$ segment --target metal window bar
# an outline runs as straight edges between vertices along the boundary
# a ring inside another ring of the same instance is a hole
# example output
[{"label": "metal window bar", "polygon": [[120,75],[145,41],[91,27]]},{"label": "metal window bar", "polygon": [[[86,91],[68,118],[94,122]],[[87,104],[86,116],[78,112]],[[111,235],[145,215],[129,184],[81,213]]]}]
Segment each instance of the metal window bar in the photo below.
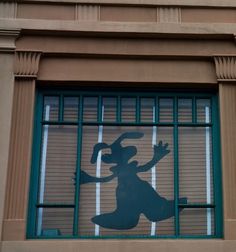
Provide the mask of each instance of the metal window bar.
[{"label": "metal window bar", "polygon": [[213,178],[212,182],[214,190],[213,194],[214,200],[214,202],[216,205],[214,217],[215,229],[214,228],[215,235],[216,237],[220,237],[220,239],[223,235],[223,218],[222,220],[223,213],[223,209],[222,204],[223,206],[222,197],[222,173],[220,165],[221,164],[220,137],[219,138],[220,130],[219,119],[219,115],[218,110],[219,112],[218,100],[217,96],[213,96],[215,97],[211,97],[210,102],[211,112],[211,116],[210,118],[213,123],[212,132],[212,141],[211,146],[213,155],[212,162],[212,166]]},{"label": "metal window bar", "polygon": [[39,208],[74,208],[75,205],[74,204],[58,203],[48,203],[44,204],[37,204],[36,207]]},{"label": "metal window bar", "polygon": [[83,130],[82,126],[83,120],[83,99],[81,95],[79,98],[79,104],[78,115],[79,121],[77,135],[77,161],[76,165],[75,182],[75,204],[74,215],[73,232],[74,236],[77,236],[78,234],[79,208],[79,203],[80,185],[79,183],[80,179],[80,169],[81,163],[82,143],[82,134]]},{"label": "metal window bar", "polygon": [[217,206],[214,204],[204,204],[198,203],[200,204],[194,203],[196,204],[191,203],[193,204],[180,204],[178,205],[180,209],[181,208],[214,208]]},{"label": "metal window bar", "polygon": [[59,122],[63,122],[64,118],[64,96],[62,95],[60,95],[59,102]]},{"label": "metal window bar", "polygon": [[141,103],[140,105],[141,101],[141,100],[139,96],[137,97],[136,98],[136,114],[135,119],[136,117],[136,123],[140,123],[141,113],[141,107],[140,109]]},{"label": "metal window bar", "polygon": [[173,114],[174,126],[173,132],[174,138],[174,192],[175,210],[175,236],[178,237],[179,235],[179,209],[178,205],[179,193],[179,173],[178,148],[178,106],[178,100],[176,96],[174,99],[173,106],[173,110],[174,116]]},{"label": "metal window bar", "polygon": [[[145,123],[125,122],[117,123],[119,122],[99,122],[96,121],[92,122],[83,122],[83,125],[86,126],[97,126],[101,125],[106,126],[141,126],[145,127],[158,126],[172,127],[176,125],[180,127],[211,127],[214,125],[211,123],[175,123],[177,124],[171,123],[161,123],[145,122]],[[46,121],[42,121],[42,125],[78,125],[78,122],[72,122],[68,121],[64,122]]]},{"label": "metal window bar", "polygon": [[[100,207],[101,209],[100,203],[101,199],[100,198],[100,191],[101,191],[100,187],[100,183],[96,183],[96,215],[100,215]],[[100,150],[98,154],[96,166],[96,177],[101,177],[101,160],[102,150]],[[98,143],[101,143],[103,138],[103,127],[101,124],[98,128]],[[104,106],[103,104],[101,109],[99,105],[99,111],[102,110],[101,113],[100,117],[99,115],[99,120],[103,121],[104,115]],[[99,225],[95,224],[95,236],[99,236],[100,232],[100,228]]]},{"label": "metal window bar", "polygon": [[192,100],[192,123],[196,123],[197,121],[196,105],[196,97],[194,96]]},{"label": "metal window bar", "polygon": [[[154,190],[156,190],[157,186],[156,181],[156,166],[153,166],[151,169],[151,183]],[[156,145],[157,143],[157,126],[153,126],[152,131],[152,146]],[[154,236],[156,233],[156,222],[151,222],[151,236]],[[155,122],[156,116],[156,108],[154,104],[153,109],[153,122]]]},{"label": "metal window bar", "polygon": [[[211,165],[210,146],[210,128],[208,127],[206,127],[205,132],[206,130],[205,141],[206,154],[205,152],[206,158],[206,192],[207,204],[211,204]],[[211,209],[207,209],[207,235],[211,235],[212,231],[211,228]],[[209,123],[210,119],[210,109],[207,105],[205,108],[205,122],[208,123]]]},{"label": "metal window bar", "polygon": [[117,99],[117,111],[116,109],[117,113],[116,118],[117,123],[121,123],[121,96],[118,96]]}]

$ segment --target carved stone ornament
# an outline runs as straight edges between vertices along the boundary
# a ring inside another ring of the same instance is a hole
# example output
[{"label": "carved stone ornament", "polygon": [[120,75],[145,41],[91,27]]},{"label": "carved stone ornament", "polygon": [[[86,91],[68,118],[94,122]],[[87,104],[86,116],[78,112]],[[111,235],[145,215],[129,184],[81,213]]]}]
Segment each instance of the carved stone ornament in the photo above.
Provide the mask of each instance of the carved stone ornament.
[{"label": "carved stone ornament", "polygon": [[160,7],[162,8],[158,8],[160,20],[160,23],[181,23],[181,9],[179,8],[174,7],[172,8]]},{"label": "carved stone ornament", "polygon": [[38,70],[39,68],[39,64],[41,53],[40,51],[16,51],[15,58],[15,65],[14,72],[16,77],[37,77]]},{"label": "carved stone ornament", "polygon": [[214,57],[216,69],[216,73],[218,81],[236,81],[236,56],[233,55],[229,56],[216,56]]},{"label": "carved stone ornament", "polygon": [[75,10],[76,16],[75,14],[75,19],[79,21],[99,21],[100,17],[100,6],[96,5],[87,5],[77,4],[76,7],[76,12]]},{"label": "carved stone ornament", "polygon": [[9,2],[11,1],[7,2],[1,1],[0,4],[0,18],[12,19],[16,18],[17,8],[17,3],[15,2]]}]

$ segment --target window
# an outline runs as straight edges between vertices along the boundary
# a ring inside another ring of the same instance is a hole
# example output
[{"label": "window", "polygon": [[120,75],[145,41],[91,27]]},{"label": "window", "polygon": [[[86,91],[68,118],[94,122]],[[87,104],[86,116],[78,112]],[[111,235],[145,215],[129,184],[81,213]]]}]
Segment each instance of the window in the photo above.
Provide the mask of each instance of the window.
[{"label": "window", "polygon": [[221,183],[217,110],[217,98],[214,94],[172,93],[97,92],[87,91],[53,91],[43,90],[38,93],[36,108],[34,140],[28,222],[28,238],[48,237],[60,238],[141,237],[167,237],[171,238],[186,237],[221,237],[222,230],[221,219]]}]

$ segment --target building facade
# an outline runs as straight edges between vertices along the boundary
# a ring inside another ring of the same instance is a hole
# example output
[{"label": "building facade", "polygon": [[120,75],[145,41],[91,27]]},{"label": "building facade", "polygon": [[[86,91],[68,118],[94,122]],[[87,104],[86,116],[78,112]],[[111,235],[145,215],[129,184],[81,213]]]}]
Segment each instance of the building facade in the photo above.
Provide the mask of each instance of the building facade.
[{"label": "building facade", "polygon": [[0,1],[0,181],[0,251],[118,251],[213,251],[223,252],[236,251],[236,36],[236,4],[234,0],[165,0],[36,0],[12,1]]}]

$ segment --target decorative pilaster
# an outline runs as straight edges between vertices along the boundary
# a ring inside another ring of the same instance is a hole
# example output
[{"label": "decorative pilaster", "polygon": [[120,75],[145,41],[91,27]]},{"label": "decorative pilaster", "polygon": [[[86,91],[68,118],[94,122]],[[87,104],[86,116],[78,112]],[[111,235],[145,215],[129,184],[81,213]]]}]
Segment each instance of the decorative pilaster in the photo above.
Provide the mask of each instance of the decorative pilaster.
[{"label": "decorative pilaster", "polygon": [[222,168],[223,177],[224,209],[224,238],[227,240],[236,240],[236,193],[235,189],[236,177],[236,157],[235,153],[236,145],[236,78],[236,55],[221,55],[219,56],[215,56],[214,58],[216,69],[216,74],[219,85],[219,102],[220,108],[219,110],[220,114],[221,144]]},{"label": "decorative pilaster", "polygon": [[41,52],[29,51],[17,51],[15,55],[15,67],[14,71],[16,79],[15,79],[13,103],[12,115],[11,134],[8,164],[8,170],[6,192],[4,217],[3,234],[3,240],[25,240],[28,190],[28,186],[30,170],[33,124],[34,99],[35,91],[35,79],[36,79],[39,67],[39,63]]},{"label": "decorative pilaster", "polygon": [[236,55],[232,55],[228,56],[215,56],[214,58],[216,69],[216,73],[218,81],[228,81],[235,82],[236,80]]},{"label": "decorative pilaster", "polygon": [[181,9],[176,7],[160,7],[162,8],[158,8],[159,17],[160,23],[180,23],[181,21]]},{"label": "decorative pilaster", "polygon": [[221,133],[222,167],[223,178],[224,208],[224,238],[236,240],[236,193],[235,189],[236,179],[236,157],[235,153],[236,147],[236,93],[236,87],[235,83],[231,82],[223,82],[219,84],[220,113],[221,125]]},{"label": "decorative pilaster", "polygon": [[79,21],[99,21],[100,19],[100,6],[96,5],[87,5],[77,4],[76,6],[75,15],[75,19]]},{"label": "decorative pilaster", "polygon": [[0,244],[1,242],[2,233],[2,229],[4,210],[4,204],[6,184],[8,168],[9,151],[10,137],[10,132],[12,113],[13,94],[14,80],[13,71],[14,59],[15,41],[18,36],[20,31],[17,29],[6,30],[4,29],[0,29],[0,140],[0,202]]}]

